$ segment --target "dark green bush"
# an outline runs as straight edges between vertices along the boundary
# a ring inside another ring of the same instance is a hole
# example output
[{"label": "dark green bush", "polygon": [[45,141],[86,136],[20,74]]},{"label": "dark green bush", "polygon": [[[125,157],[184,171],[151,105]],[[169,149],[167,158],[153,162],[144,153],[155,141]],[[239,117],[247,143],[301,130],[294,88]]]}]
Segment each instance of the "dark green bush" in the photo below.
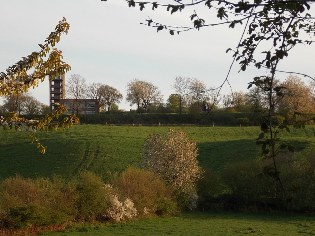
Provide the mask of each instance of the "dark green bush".
[{"label": "dark green bush", "polygon": [[210,169],[204,169],[204,172],[202,177],[198,184],[198,209],[203,210],[211,210],[220,208],[219,199],[226,191],[226,185],[225,187],[221,178],[220,173],[214,171]]},{"label": "dark green bush", "polygon": [[77,179],[75,183],[76,189],[76,200],[75,205],[77,209],[77,218],[81,220],[93,221],[104,214],[109,205],[111,193],[111,186],[105,185],[100,177],[90,172],[82,172]]},{"label": "dark green bush", "polygon": [[250,123],[248,118],[246,117],[244,118],[237,118],[237,123],[238,121],[239,125],[243,125],[246,126],[250,124],[248,123]]},{"label": "dark green bush", "polygon": [[170,198],[162,198],[157,201],[157,204],[155,212],[158,216],[166,216],[175,215],[180,212],[179,211],[178,206],[175,201]]},{"label": "dark green bush", "polygon": [[238,118],[244,119],[248,119],[248,123],[246,120],[246,125],[259,125],[262,118],[260,114],[254,113],[238,113],[240,112],[230,113],[222,111],[210,111],[212,112],[207,112],[188,114],[160,113],[143,113],[127,112],[107,113],[103,113],[92,115],[79,115],[80,121],[83,124],[114,124],[119,125],[123,124],[138,125],[156,125],[160,124],[164,125],[171,124],[186,124],[209,125],[213,125],[213,124],[221,126],[226,125],[233,126],[240,125]]},{"label": "dark green bush", "polygon": [[246,161],[244,162],[237,163],[227,166],[222,172],[222,178],[223,182],[226,186],[230,196],[235,200],[240,202],[237,204],[243,205],[244,208],[250,207],[267,208],[272,207],[273,203],[274,202],[278,201],[277,197],[277,193],[275,191],[275,181],[269,176],[264,174],[262,164],[257,161]]},{"label": "dark green bush", "polygon": [[221,171],[220,176],[216,173],[207,171],[204,178],[199,184],[199,209],[206,210],[212,209],[247,210],[284,210],[304,212],[315,212],[315,155],[313,154],[306,157],[296,156],[289,153],[284,153],[281,155],[277,156],[277,163],[284,191],[282,191],[277,180],[276,180],[264,170],[267,160],[265,162],[257,161],[249,161],[232,164]]},{"label": "dark green bush", "polygon": [[290,210],[308,212],[315,212],[315,155],[312,154],[306,157],[293,158],[292,160],[288,161],[283,160],[280,164],[280,168],[281,178],[283,182],[286,193],[285,197],[286,197],[287,208]]}]

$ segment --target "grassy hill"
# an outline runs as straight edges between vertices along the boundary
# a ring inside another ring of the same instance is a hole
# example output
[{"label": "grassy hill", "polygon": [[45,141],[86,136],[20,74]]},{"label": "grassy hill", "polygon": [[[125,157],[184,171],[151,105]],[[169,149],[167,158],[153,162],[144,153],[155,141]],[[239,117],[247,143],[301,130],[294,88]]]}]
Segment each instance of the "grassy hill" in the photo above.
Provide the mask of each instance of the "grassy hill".
[{"label": "grassy hill", "polygon": [[[43,155],[39,154],[34,146],[30,142],[26,133],[22,132],[0,130],[0,178],[5,178],[17,174],[26,177],[32,177],[60,175],[65,177],[69,177],[75,175],[82,170],[91,170],[107,178],[131,165],[139,165],[143,143],[148,136],[154,133],[163,133],[170,129],[182,130],[186,132],[190,138],[198,143],[199,151],[199,160],[202,166],[214,169],[221,169],[227,164],[238,161],[259,157],[260,147],[255,145],[255,140],[259,132],[259,127],[208,127],[186,126],[169,127],[163,126],[113,126],[91,125],[80,125],[64,131],[50,132],[46,132],[38,134],[43,144],[48,146],[47,154]],[[301,153],[307,152],[315,147],[315,126],[304,129],[292,129],[291,133],[283,133],[283,139],[294,144]]]}]

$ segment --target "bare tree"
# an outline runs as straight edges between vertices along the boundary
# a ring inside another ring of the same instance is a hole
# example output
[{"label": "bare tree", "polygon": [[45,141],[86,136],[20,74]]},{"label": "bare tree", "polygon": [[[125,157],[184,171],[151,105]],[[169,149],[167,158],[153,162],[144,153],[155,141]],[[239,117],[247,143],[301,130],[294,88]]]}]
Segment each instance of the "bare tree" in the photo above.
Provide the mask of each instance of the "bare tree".
[{"label": "bare tree", "polygon": [[232,107],[233,102],[233,98],[232,94],[227,94],[222,96],[222,101],[223,107],[224,109],[228,109]]},{"label": "bare tree", "polygon": [[87,94],[86,92],[87,98],[94,99],[98,101],[98,107],[99,105],[98,109],[100,110],[103,106],[104,108],[104,103],[102,103],[101,95],[99,93],[99,88],[103,85],[100,83],[94,83],[90,84],[87,88]]},{"label": "bare tree", "polygon": [[156,105],[161,103],[162,101],[162,96],[160,92],[156,86],[149,82],[143,81],[141,81],[136,79],[128,83],[127,90],[127,101],[129,101],[131,105],[136,104],[138,112],[140,111],[140,107],[144,109],[145,112],[147,112],[149,106],[154,104]]},{"label": "bare tree", "polygon": [[93,83],[89,85],[88,85],[86,93],[86,96],[91,99],[94,99],[99,100],[99,96],[98,89],[103,85],[100,83]]},{"label": "bare tree", "polygon": [[206,101],[207,90],[206,86],[203,81],[201,81],[197,79],[194,79],[190,81],[189,86],[189,93],[190,101],[193,102],[203,102],[205,99]]},{"label": "bare tree", "polygon": [[200,110],[207,111],[209,112],[215,105],[218,101],[218,98],[216,93],[214,89],[210,88],[208,89],[203,81],[196,79],[190,79],[188,82],[188,92],[186,96],[187,99],[189,103],[189,106],[195,106],[194,110],[195,108],[199,106]]},{"label": "bare tree", "polygon": [[78,115],[80,107],[82,99],[85,99],[87,96],[87,86],[85,80],[82,76],[77,74],[73,74],[67,82],[66,91],[67,98],[73,99],[70,105],[72,110],[76,112]]},{"label": "bare tree", "polygon": [[187,97],[189,85],[191,79],[187,77],[183,77],[179,76],[175,78],[174,88],[176,93],[178,94],[179,98],[179,113],[182,114],[182,110],[184,105],[183,103],[186,97]]},{"label": "bare tree", "polygon": [[80,75],[76,74],[73,74],[67,82],[66,91],[67,91],[66,93],[68,98],[78,99],[82,99],[86,98],[86,95],[87,87],[85,79]]}]

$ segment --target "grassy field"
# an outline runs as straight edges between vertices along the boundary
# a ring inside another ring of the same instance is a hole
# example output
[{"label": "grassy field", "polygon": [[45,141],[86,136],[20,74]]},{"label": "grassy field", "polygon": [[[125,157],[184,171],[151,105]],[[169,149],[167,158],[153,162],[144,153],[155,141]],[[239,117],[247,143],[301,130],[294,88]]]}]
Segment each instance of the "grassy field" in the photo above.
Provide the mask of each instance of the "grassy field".
[{"label": "grassy field", "polygon": [[[258,135],[259,131],[259,127],[207,127],[187,126],[173,127],[123,126],[80,125],[65,131],[50,132],[46,132],[38,134],[43,144],[48,146],[47,154],[43,155],[39,154],[34,146],[30,142],[26,133],[22,132],[0,130],[0,179],[10,176],[18,174],[24,177],[50,177],[54,175],[60,175],[66,177],[72,176],[83,170],[90,170],[102,175],[105,179],[131,165],[138,165],[140,161],[142,148],[144,141],[150,134],[157,133],[163,133],[170,129],[181,130],[185,131],[191,139],[198,143],[199,151],[199,161],[203,167],[211,168],[216,170],[221,169],[227,164],[232,162],[250,159],[259,157],[260,147],[255,145],[255,139]],[[315,147],[315,127],[309,127],[305,129],[292,129],[291,133],[283,133],[283,139],[294,144],[299,151],[306,152]]]},{"label": "grassy field", "polygon": [[[156,133],[165,133],[170,129],[181,130],[185,131],[191,139],[197,142],[199,149],[199,161],[203,167],[219,170],[228,164],[245,160],[257,158],[260,156],[260,147],[255,145],[255,140],[259,133],[259,127],[209,127],[187,126],[173,127],[123,126],[80,125],[64,131],[38,133],[43,144],[48,146],[47,154],[41,155],[30,142],[26,133],[22,132],[0,130],[0,179],[18,174],[24,177],[50,177],[54,175],[69,177],[75,175],[82,170],[91,170],[101,175],[106,179],[132,165],[137,166],[141,160],[141,154],[143,143],[149,135]],[[194,213],[176,217],[147,219],[120,224],[101,225],[97,226],[89,225],[72,228],[66,232],[50,233],[45,235],[159,235],[242,235],[246,234],[259,235],[315,235],[315,217],[297,216],[221,213],[206,214],[200,213]],[[283,133],[283,140],[292,143],[298,150],[297,155],[302,155],[315,149],[315,126],[304,129],[292,129],[291,133]]]},{"label": "grassy field", "polygon": [[288,236],[299,235],[315,235],[315,217],[275,215],[259,215],[228,213],[207,214],[199,213],[196,213],[179,216],[180,217],[160,218],[150,219],[120,224],[113,224],[106,226],[83,226],[74,228],[64,232],[43,234],[47,236],[77,236],[84,235],[88,236],[107,235],[193,235],[248,235],[284,235]]}]

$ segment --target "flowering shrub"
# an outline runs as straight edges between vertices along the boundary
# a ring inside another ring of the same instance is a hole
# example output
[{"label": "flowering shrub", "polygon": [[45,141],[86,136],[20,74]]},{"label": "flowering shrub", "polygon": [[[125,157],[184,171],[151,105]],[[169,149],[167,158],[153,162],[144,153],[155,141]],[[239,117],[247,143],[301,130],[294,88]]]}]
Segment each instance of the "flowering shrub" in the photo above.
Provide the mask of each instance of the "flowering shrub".
[{"label": "flowering shrub", "polygon": [[118,196],[116,195],[112,195],[110,199],[110,206],[106,211],[106,212],[105,216],[110,219],[115,221],[118,222],[125,220],[131,219],[137,216],[137,210],[134,206],[134,203],[128,198],[123,202],[119,201]]},{"label": "flowering shrub", "polygon": [[173,188],[182,206],[192,208],[196,204],[190,200],[195,201],[196,191],[196,185],[202,174],[202,170],[198,163],[197,159],[198,151],[195,142],[190,141],[184,132],[171,130],[165,135],[161,135],[157,134],[153,135],[146,140],[143,151],[143,165],[157,174]]}]

